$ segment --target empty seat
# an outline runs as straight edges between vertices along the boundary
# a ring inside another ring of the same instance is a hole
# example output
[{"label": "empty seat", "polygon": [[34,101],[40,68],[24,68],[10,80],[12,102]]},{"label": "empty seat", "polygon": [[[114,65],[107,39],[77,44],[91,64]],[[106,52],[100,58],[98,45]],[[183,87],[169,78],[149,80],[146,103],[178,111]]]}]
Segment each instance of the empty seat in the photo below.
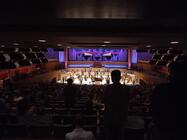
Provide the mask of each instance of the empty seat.
[{"label": "empty seat", "polygon": [[160,54],[167,54],[167,51],[169,51],[165,49],[164,49],[157,50],[157,53]]},{"label": "empty seat", "polygon": [[161,54],[156,54],[154,55],[153,55],[152,59],[159,60],[163,57],[162,56]]},{"label": "empty seat", "polygon": [[103,125],[104,123],[104,116],[102,115],[100,115],[99,120],[99,125]]},{"label": "empty seat", "polygon": [[64,102],[65,104],[64,99],[60,100],[57,100],[56,103],[60,104],[64,104]]},{"label": "empty seat", "polygon": [[169,54],[182,54],[184,52],[181,50],[175,49],[171,49],[167,52],[169,52]]},{"label": "empty seat", "polygon": [[63,116],[64,118],[64,122],[62,123],[67,124],[73,124],[74,122],[74,120],[75,116],[73,115],[67,115]]},{"label": "empty seat", "polygon": [[6,136],[9,137],[28,137],[28,134],[29,130],[28,132],[28,127],[22,124],[8,124],[6,128],[7,129],[6,132],[7,130]]},{"label": "empty seat", "polygon": [[85,115],[84,118],[86,124],[91,125],[96,125],[97,123],[97,116],[95,115]]},{"label": "empty seat", "polygon": [[45,109],[44,107],[44,112],[49,114],[53,114],[54,112],[53,108],[47,107]]},{"label": "empty seat", "polygon": [[100,115],[104,115],[104,110],[100,109],[99,112]]},{"label": "empty seat", "polygon": [[3,125],[7,124],[8,122],[8,114],[0,114],[0,124]]},{"label": "empty seat", "polygon": [[84,108],[85,106],[85,104],[80,104],[76,103],[74,106],[74,108]]},{"label": "empty seat", "polygon": [[84,104],[88,101],[86,100],[79,100],[75,103],[80,104]]},{"label": "empty seat", "polygon": [[16,114],[9,114],[8,117],[8,122],[12,124],[13,123],[17,123],[18,122]]},{"label": "empty seat", "polygon": [[58,104],[49,104],[48,107],[53,108],[60,108],[60,105]]},{"label": "empty seat", "polygon": [[89,108],[85,110],[84,113],[84,114],[89,115],[97,115],[97,110],[92,108],[91,109]]},{"label": "empty seat", "polygon": [[4,62],[6,59],[3,54],[4,53],[0,53],[0,62]]},{"label": "empty seat", "polygon": [[158,60],[156,64],[160,66],[166,66],[168,62],[169,61],[159,60]]},{"label": "empty seat", "polygon": [[72,125],[54,125],[53,128],[53,138],[59,138],[64,139],[65,138],[65,134],[72,131],[73,129]]},{"label": "empty seat", "polygon": [[5,136],[5,125],[0,123],[0,139]]},{"label": "empty seat", "polygon": [[96,137],[97,133],[97,126],[95,125],[83,125],[83,128],[88,131],[91,131]]},{"label": "empty seat", "polygon": [[52,131],[50,126],[48,125],[31,125],[29,129],[30,131],[30,137],[33,138],[51,138]]},{"label": "empty seat", "polygon": [[67,109],[65,108],[54,108],[54,113],[57,114],[61,114],[62,115],[67,113]]},{"label": "empty seat", "polygon": [[100,125],[102,126],[98,127],[98,135],[100,140],[103,140],[104,138],[104,125]]},{"label": "empty seat", "polygon": [[162,60],[168,61],[172,61],[175,57],[175,55],[170,55],[172,54],[168,55],[169,54],[165,55],[162,57]]},{"label": "empty seat", "polygon": [[157,60],[155,59],[153,59],[149,61],[149,64],[153,65],[157,63]]},{"label": "empty seat", "polygon": [[142,117],[138,116],[128,116],[128,121],[126,127],[126,133],[127,139],[134,140],[138,140],[136,139],[140,140],[143,140],[144,138],[144,128],[145,124],[144,123],[144,119]]},{"label": "empty seat", "polygon": [[144,140],[144,129],[126,129],[126,133],[125,138],[129,140]]},{"label": "empty seat", "polygon": [[70,111],[71,115],[72,114],[82,113],[83,111],[83,109],[81,108],[71,108]]},{"label": "empty seat", "polygon": [[53,115],[52,118],[53,123],[56,124],[63,124],[64,122],[64,117],[61,115]]}]

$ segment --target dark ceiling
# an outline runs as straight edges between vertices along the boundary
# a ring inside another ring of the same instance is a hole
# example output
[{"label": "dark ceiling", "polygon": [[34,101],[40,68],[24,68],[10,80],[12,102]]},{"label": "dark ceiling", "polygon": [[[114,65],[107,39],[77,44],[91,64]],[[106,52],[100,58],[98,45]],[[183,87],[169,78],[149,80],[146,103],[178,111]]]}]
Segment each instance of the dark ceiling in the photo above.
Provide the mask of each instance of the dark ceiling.
[{"label": "dark ceiling", "polygon": [[[0,6],[0,43],[10,46],[16,41],[25,46],[40,45],[47,47],[57,47],[58,44],[77,46],[101,46],[106,39],[112,42],[111,46],[144,47],[149,44],[155,47],[171,47],[170,41],[177,41],[181,42],[174,47],[185,47],[187,43],[186,36],[187,38],[187,9],[184,1],[170,0],[95,0],[2,0]],[[44,39],[48,41],[42,44],[38,43],[38,39]]]},{"label": "dark ceiling", "polygon": [[127,0],[2,0],[0,6],[0,17],[3,18],[120,18],[124,19],[131,18],[129,19],[136,18],[144,18],[148,19],[161,18],[185,18],[187,15],[186,5],[184,0]]}]

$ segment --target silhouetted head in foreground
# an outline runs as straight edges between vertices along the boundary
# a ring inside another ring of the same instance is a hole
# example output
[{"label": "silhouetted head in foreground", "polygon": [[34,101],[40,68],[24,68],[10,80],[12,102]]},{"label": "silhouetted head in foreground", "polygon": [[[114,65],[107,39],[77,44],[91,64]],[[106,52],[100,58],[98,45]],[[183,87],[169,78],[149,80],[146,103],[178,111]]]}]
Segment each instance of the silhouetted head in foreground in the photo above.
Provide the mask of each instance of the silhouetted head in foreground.
[{"label": "silhouetted head in foreground", "polygon": [[112,82],[115,83],[119,83],[119,82],[121,78],[121,74],[120,70],[113,70],[111,73]]},{"label": "silhouetted head in foreground", "polygon": [[178,82],[182,83],[180,82],[185,82],[185,81],[187,78],[187,62],[184,60],[179,60],[181,61],[177,61],[172,64],[169,71],[169,78],[170,82],[174,82],[177,83],[175,82],[179,83]]},{"label": "silhouetted head in foreground", "polygon": [[67,80],[68,85],[71,85],[73,83],[73,79],[70,78],[68,79]]}]

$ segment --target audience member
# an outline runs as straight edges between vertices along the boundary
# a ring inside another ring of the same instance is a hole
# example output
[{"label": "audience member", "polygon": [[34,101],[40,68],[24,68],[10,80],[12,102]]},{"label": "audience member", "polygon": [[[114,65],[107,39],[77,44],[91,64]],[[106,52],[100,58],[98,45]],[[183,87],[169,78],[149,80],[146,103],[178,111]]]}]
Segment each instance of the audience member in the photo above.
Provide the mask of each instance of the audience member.
[{"label": "audience member", "polygon": [[124,135],[125,127],[128,115],[128,109],[129,95],[129,91],[127,86],[120,84],[121,74],[122,73],[118,70],[114,70],[113,72],[112,70],[111,76],[113,84],[109,85],[106,89],[105,94],[104,92],[103,102],[105,105],[104,121],[105,137],[106,140],[120,140],[124,139]]},{"label": "audience member", "polygon": [[75,118],[75,129],[71,132],[67,133],[65,137],[65,140],[95,140],[95,137],[91,131],[87,131],[82,128],[83,124],[83,119],[82,115],[78,114],[77,114]]},{"label": "audience member", "polygon": [[76,93],[76,89],[74,85],[73,84],[73,80],[71,79],[67,79],[67,83],[68,83],[66,87],[64,88],[64,92],[65,102],[67,109],[71,108],[75,103]]},{"label": "audience member", "polygon": [[8,107],[5,99],[1,97],[1,94],[0,97],[0,124],[2,125],[6,124],[8,120],[7,117],[7,113],[9,113],[9,107]]},{"label": "audience member", "polygon": [[13,101],[18,102],[23,99],[23,97],[20,92],[19,90],[15,90],[14,93],[15,94],[14,97]]},{"label": "audience member", "polygon": [[5,99],[0,97],[0,114],[4,114],[8,113],[9,110],[7,104],[6,105],[6,100]]},{"label": "audience member", "polygon": [[35,109],[34,108],[33,113],[30,112],[29,114],[33,114],[31,119],[31,117],[30,117],[32,124],[43,124],[50,125],[52,123],[52,119],[50,115],[45,113],[44,110],[44,106],[42,105],[37,105]]},{"label": "audience member", "polygon": [[186,118],[187,118],[186,113],[186,108],[187,104],[186,100],[187,82],[186,84],[187,72],[187,63],[184,61],[179,61],[177,62],[176,62],[171,66],[170,71],[169,78],[170,82],[166,84],[161,84],[155,87],[153,95],[152,104],[152,109],[153,117],[155,121],[156,125],[160,131],[161,139],[164,140],[172,140],[187,139],[186,130],[187,123]]},{"label": "audience member", "polygon": [[87,99],[85,106],[86,104],[85,109],[86,107],[86,112],[92,112],[93,106],[93,95],[91,95],[88,97],[88,101]]},{"label": "audience member", "polygon": [[18,100],[17,107],[17,111],[18,115],[24,115],[28,109],[29,108],[28,101],[24,98],[22,99],[19,101]]}]

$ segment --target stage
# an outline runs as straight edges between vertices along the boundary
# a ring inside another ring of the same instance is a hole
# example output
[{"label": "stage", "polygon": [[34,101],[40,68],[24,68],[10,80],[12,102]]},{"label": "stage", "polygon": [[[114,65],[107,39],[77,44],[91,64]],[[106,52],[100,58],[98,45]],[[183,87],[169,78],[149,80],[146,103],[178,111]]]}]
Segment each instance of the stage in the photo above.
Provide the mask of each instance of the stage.
[{"label": "stage", "polygon": [[65,83],[66,85],[68,78],[72,78],[74,82],[74,84],[81,85],[103,85],[110,84],[112,83],[111,76],[110,74],[113,69],[119,69],[121,72],[121,84],[130,85],[137,85],[139,84],[139,80],[135,74],[131,71],[129,71],[131,64],[131,54],[127,49],[121,48],[67,48],[65,52],[65,70],[62,70],[59,74],[58,78],[57,79],[57,83]]},{"label": "stage", "polygon": [[[115,69],[109,68],[69,68],[65,70],[63,70],[61,71],[58,76],[57,83],[61,83],[65,84],[68,82],[66,81],[68,78],[72,78],[74,82],[72,83],[79,85],[103,85],[112,84],[111,77],[111,71]],[[120,82],[121,84],[130,85],[139,85],[139,80],[137,76],[132,72],[127,70],[122,69],[118,69],[121,71],[121,78]]]}]

